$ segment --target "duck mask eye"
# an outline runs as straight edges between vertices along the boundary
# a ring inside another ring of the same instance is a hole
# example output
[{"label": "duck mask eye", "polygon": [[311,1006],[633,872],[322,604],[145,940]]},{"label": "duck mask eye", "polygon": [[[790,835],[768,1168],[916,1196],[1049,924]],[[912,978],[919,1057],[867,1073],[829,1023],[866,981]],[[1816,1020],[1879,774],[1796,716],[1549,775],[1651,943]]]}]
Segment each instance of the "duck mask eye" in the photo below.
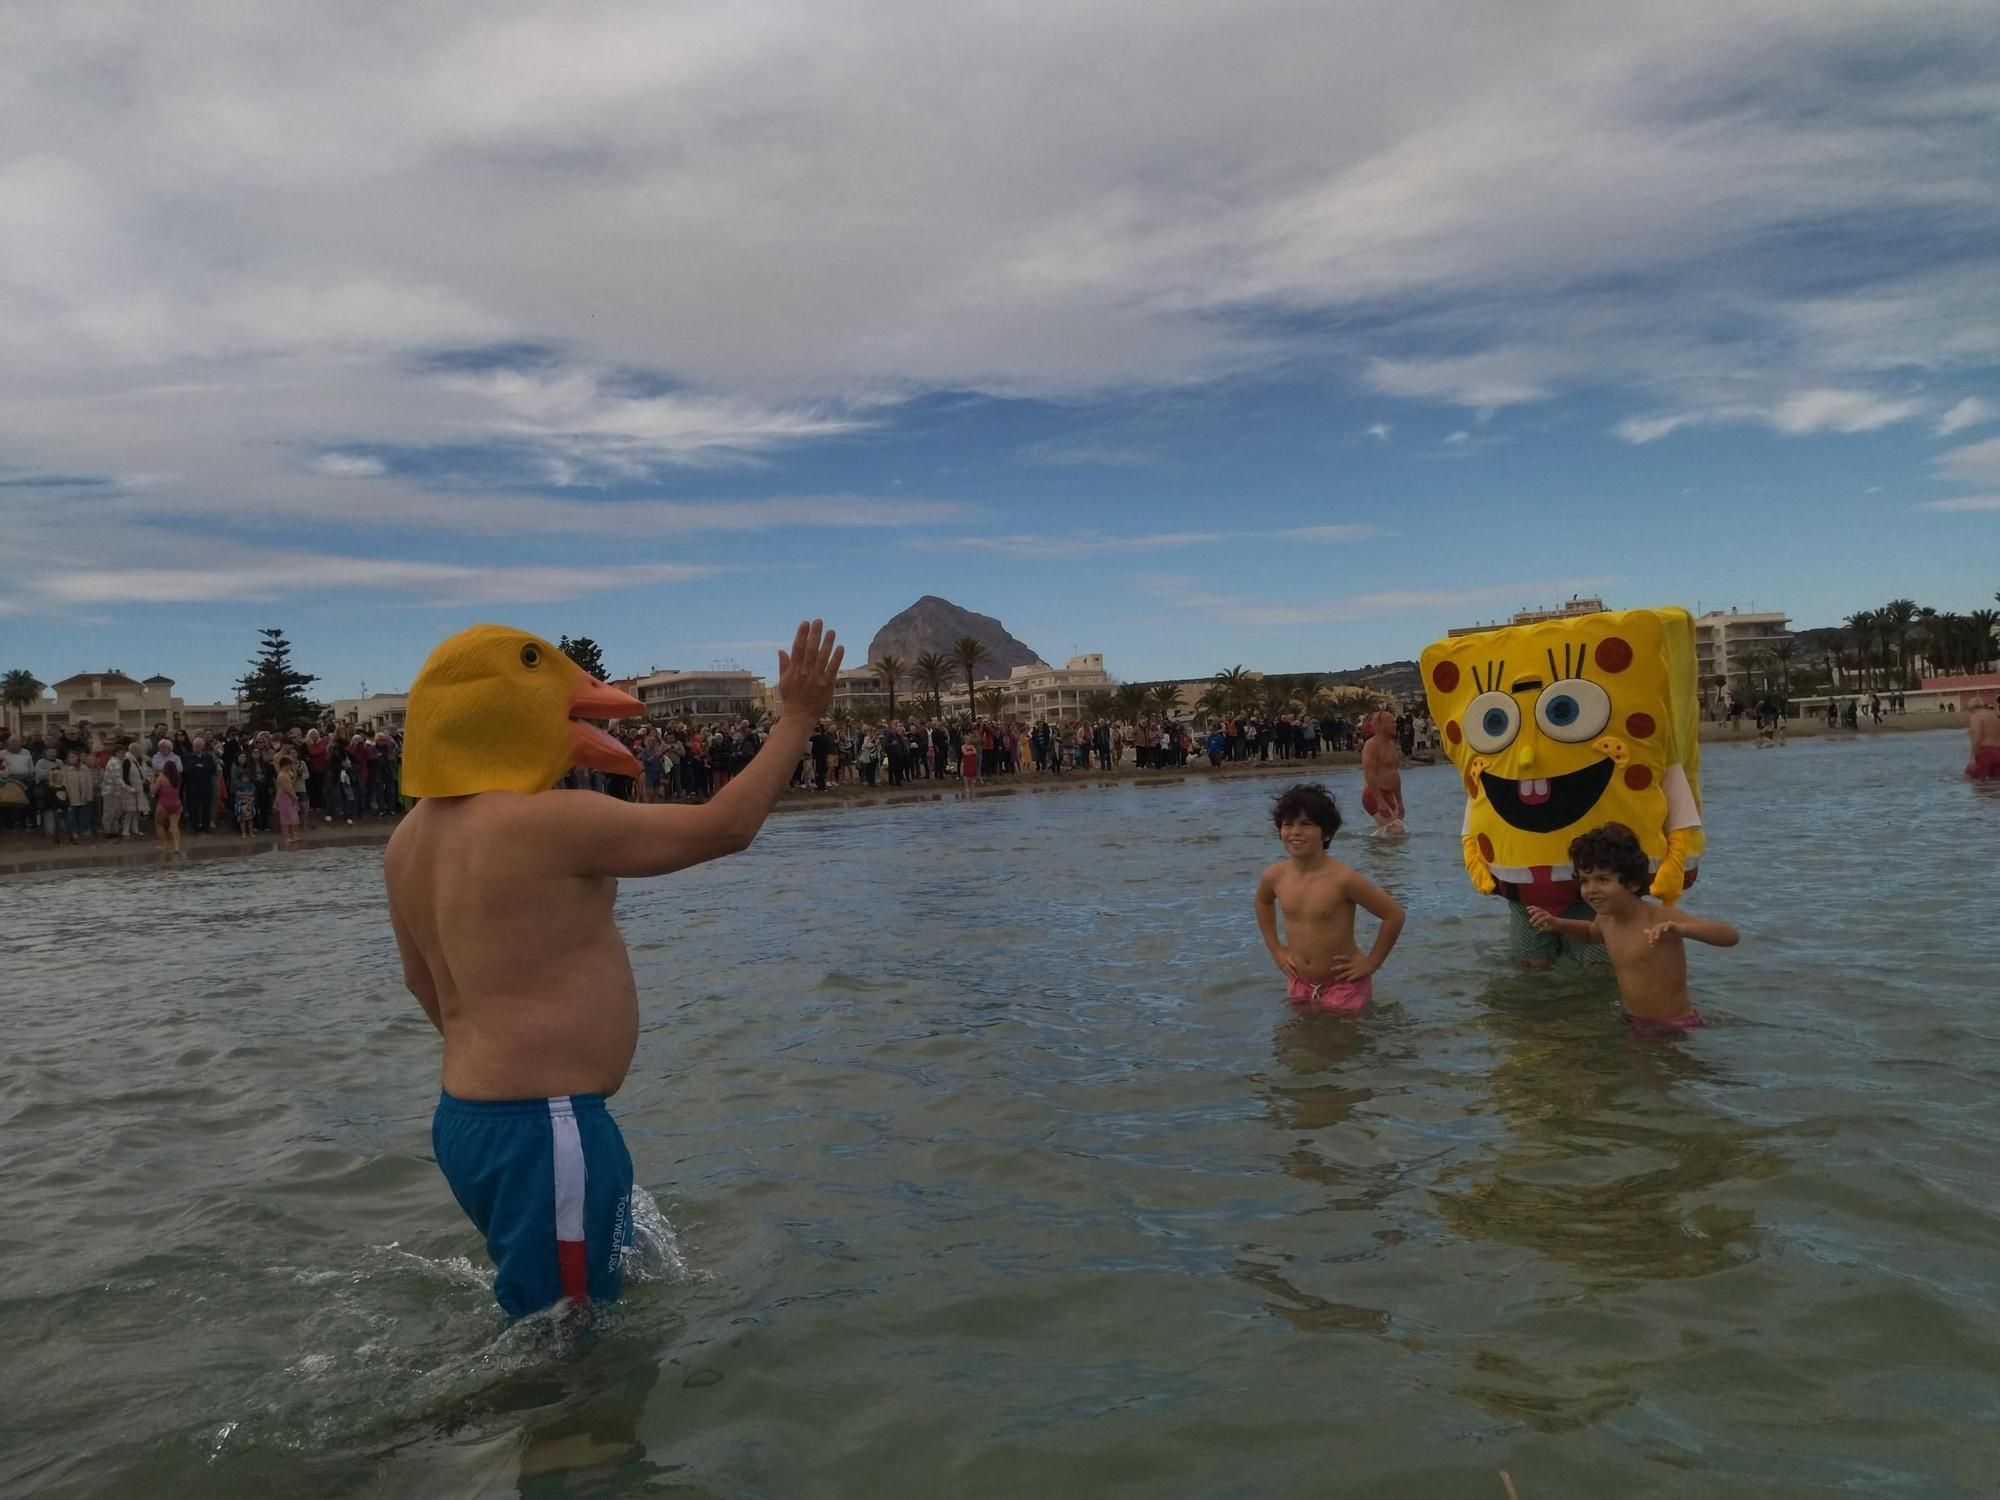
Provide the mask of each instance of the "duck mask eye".
[{"label": "duck mask eye", "polygon": [[523,665],[531,669],[538,667],[541,657],[539,647],[532,643],[521,646],[520,658]]}]

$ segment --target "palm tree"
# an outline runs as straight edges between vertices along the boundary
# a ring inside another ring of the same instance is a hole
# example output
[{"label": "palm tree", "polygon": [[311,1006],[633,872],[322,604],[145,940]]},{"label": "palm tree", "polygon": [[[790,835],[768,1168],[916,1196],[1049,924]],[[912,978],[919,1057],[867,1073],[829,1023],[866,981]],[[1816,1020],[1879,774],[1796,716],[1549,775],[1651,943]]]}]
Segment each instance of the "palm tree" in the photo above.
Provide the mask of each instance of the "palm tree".
[{"label": "palm tree", "polygon": [[1212,686],[1201,695],[1196,705],[1196,712],[1201,722],[1210,724],[1225,717],[1230,707],[1230,701],[1227,692],[1219,686]]},{"label": "palm tree", "polygon": [[887,685],[887,717],[892,721],[896,716],[896,697],[898,681],[910,674],[905,660],[892,654],[885,654],[870,664],[871,669],[883,677]]},{"label": "palm tree", "polygon": [[1084,694],[1081,706],[1085,717],[1094,720],[1101,720],[1110,716],[1115,710],[1114,696],[1111,692],[1099,690]]},{"label": "palm tree", "polygon": [[1212,680],[1223,694],[1230,710],[1239,712],[1247,706],[1256,690],[1256,679],[1246,668],[1239,664],[1214,673]]},{"label": "palm tree", "polygon": [[929,652],[918,656],[910,668],[909,674],[912,680],[922,685],[931,698],[932,718],[942,717],[941,700],[942,690],[953,674],[951,658],[936,652]]},{"label": "palm tree", "polygon": [[46,685],[24,669],[10,669],[0,679],[0,699],[16,713],[15,727],[19,729],[21,722],[20,716],[28,705],[38,702]]},{"label": "palm tree", "polygon": [[1782,698],[1789,700],[1791,688],[1790,677],[1791,665],[1796,655],[1796,643],[1790,639],[1784,639],[1775,643],[1771,649],[1771,655],[1779,667],[1780,677],[1780,694]]},{"label": "palm tree", "polygon": [[[1993,632],[2000,624],[2000,612],[1992,609],[1978,609],[1970,612],[1966,617],[1970,635],[1968,664],[1976,671],[1984,671],[1994,660]],[[1996,602],[2000,602],[2000,595],[1996,595]]]},{"label": "palm tree", "polygon": [[979,690],[977,697],[980,708],[988,719],[998,721],[1005,711],[1007,695],[1004,688],[997,686],[990,686]]},{"label": "palm tree", "polygon": [[968,635],[958,639],[951,654],[951,659],[955,666],[964,671],[968,695],[968,710],[972,708],[975,692],[974,674],[977,668],[991,659],[991,651],[976,638]]},{"label": "palm tree", "polygon": [[1897,686],[1906,688],[1911,685],[1907,668],[1905,641],[1911,626],[1918,614],[1918,607],[1914,600],[1900,598],[1891,601],[1879,611],[1877,616],[1886,644],[1892,641],[1895,648],[1897,671]]},{"label": "palm tree", "polygon": [[1177,719],[1179,712],[1179,684],[1174,682],[1161,682],[1153,685],[1149,691],[1148,709],[1165,721],[1172,722]]},{"label": "palm tree", "polygon": [[1855,642],[1857,669],[1861,686],[1867,686],[1871,654],[1871,647],[1877,627],[1877,617],[1873,611],[1863,610],[1849,615],[1845,623]]},{"label": "palm tree", "polygon": [[1135,684],[1123,684],[1112,693],[1114,707],[1121,721],[1135,724],[1144,718],[1147,710],[1149,695],[1145,687]]}]

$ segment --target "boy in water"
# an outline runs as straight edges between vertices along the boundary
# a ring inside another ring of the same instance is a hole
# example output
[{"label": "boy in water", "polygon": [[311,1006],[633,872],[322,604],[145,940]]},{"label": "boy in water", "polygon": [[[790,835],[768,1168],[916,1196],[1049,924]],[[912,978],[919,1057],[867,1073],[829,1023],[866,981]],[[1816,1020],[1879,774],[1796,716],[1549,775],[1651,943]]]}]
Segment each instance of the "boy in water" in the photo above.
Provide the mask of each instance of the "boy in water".
[{"label": "boy in water", "polygon": [[[635,1052],[640,1015],[633,971],[613,914],[617,878],[661,875],[747,849],[790,780],[830,702],[843,653],[817,620],[799,625],[791,654],[779,653],[780,719],[748,766],[700,805],[646,805],[579,790],[431,792],[417,743],[405,745],[405,783],[420,800],[394,833],[384,858],[389,907],[407,985],[442,1036],[441,1095],[433,1121],[433,1149],[456,1198],[482,1233],[496,1266],[495,1297],[510,1316],[526,1315],[559,1301],[617,1298],[631,1226],[631,1160],[604,1101],[621,1087]],[[473,630],[534,673],[564,665],[543,661],[545,643],[489,625]],[[573,719],[637,702],[565,667],[584,687],[568,706]],[[425,690],[448,695],[449,681]]]},{"label": "boy in water", "polygon": [[[1288,997],[1295,1005],[1327,1012],[1357,1014],[1372,997],[1372,976],[1393,949],[1405,921],[1403,908],[1387,893],[1327,852],[1342,823],[1335,801],[1320,784],[1300,784],[1286,791],[1273,806],[1273,819],[1287,856],[1269,867],[1260,878],[1255,897],[1258,924],[1268,951],[1288,982]],[[1357,905],[1378,919],[1377,935],[1368,955],[1360,954],[1353,929]],[[1278,939],[1278,914],[1283,911],[1284,943]]]},{"label": "boy in water", "polygon": [[1404,822],[1405,812],[1401,789],[1400,770],[1401,755],[1394,716],[1384,709],[1373,715],[1369,722],[1372,731],[1364,743],[1362,751],[1364,786],[1362,801],[1363,809],[1374,818],[1379,832],[1386,835],[1401,835],[1407,832]]},{"label": "boy in water", "polygon": [[1687,992],[1685,939],[1720,947],[1736,946],[1739,931],[1728,923],[1698,918],[1645,899],[1652,880],[1648,859],[1634,834],[1621,824],[1609,823],[1573,839],[1569,851],[1581,898],[1596,914],[1590,921],[1564,919],[1541,907],[1529,907],[1528,918],[1537,930],[1607,947],[1627,1019],[1640,1032],[1682,1031],[1704,1025]]}]

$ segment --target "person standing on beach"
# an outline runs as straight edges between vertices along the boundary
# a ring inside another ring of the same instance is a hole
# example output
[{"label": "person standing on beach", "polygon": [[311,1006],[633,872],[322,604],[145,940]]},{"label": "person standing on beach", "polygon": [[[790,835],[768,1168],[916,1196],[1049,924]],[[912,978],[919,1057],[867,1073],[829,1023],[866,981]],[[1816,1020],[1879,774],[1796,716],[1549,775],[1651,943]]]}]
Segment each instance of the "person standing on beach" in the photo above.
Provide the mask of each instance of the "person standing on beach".
[{"label": "person standing on beach", "polygon": [[1372,732],[1362,747],[1362,762],[1364,778],[1363,809],[1374,818],[1379,832],[1386,835],[1401,835],[1407,831],[1404,825],[1405,810],[1401,791],[1400,772],[1401,755],[1394,716],[1388,710],[1380,710],[1371,719]]},{"label": "person standing on beach", "polygon": [[[586,719],[640,711],[641,704],[587,676],[544,640],[503,626],[475,626],[439,646],[410,690],[403,788],[420,801],[399,824],[383,860],[390,916],[407,986],[442,1037],[441,1088],[432,1124],[432,1151],[455,1198],[484,1238],[496,1268],[494,1296],[508,1316],[520,1317],[560,1303],[616,1299],[622,1290],[624,1253],[632,1233],[632,1161],[606,1102],[622,1086],[636,1050],[641,1015],[631,962],[613,916],[617,880],[678,872],[748,848],[776,804],[830,703],[844,652],[818,620],[799,625],[790,653],[778,653],[781,716],[745,769],[702,806],[646,805],[548,787],[571,759],[629,774],[634,761]],[[479,730],[517,722],[519,739],[501,752]]]},{"label": "person standing on beach", "polygon": [[2000,715],[1991,703],[1974,703],[1967,723],[1971,751],[1965,774],[1971,779],[1983,781],[2000,781]]}]

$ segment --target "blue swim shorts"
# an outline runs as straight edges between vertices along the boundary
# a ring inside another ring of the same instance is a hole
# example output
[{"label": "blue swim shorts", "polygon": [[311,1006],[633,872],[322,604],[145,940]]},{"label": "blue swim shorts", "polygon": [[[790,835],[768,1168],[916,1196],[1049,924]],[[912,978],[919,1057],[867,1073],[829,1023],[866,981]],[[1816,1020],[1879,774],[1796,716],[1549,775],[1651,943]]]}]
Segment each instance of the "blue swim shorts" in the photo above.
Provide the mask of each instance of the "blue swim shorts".
[{"label": "blue swim shorts", "polygon": [[585,1094],[507,1101],[463,1100],[441,1092],[431,1125],[434,1154],[458,1203],[482,1234],[496,1269],[494,1295],[507,1315],[519,1317],[563,1300],[613,1300],[621,1293],[624,1254],[632,1236],[632,1164],[621,1135],[601,1095]]}]

